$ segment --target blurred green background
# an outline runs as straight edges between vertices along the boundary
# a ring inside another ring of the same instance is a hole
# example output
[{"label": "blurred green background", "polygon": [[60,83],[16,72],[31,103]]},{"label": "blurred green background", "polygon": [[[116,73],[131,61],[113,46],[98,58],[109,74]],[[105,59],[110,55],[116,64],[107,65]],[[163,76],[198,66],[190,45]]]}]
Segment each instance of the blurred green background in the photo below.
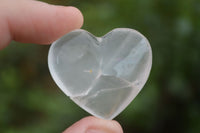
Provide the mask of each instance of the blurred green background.
[{"label": "blurred green background", "polygon": [[[136,29],[145,35],[149,40],[151,44],[153,52],[153,64],[151,73],[148,81],[143,89],[136,98],[116,119],[122,126],[125,133],[200,133],[200,50],[200,0],[94,0],[42,0],[45,2],[62,5],[70,5],[75,6],[81,10],[85,19],[83,29],[87,30],[97,36],[101,36],[113,29],[119,27],[126,27]],[[47,64],[47,58],[49,46],[44,46],[32,44],[24,44],[12,42],[10,46],[0,51],[0,133],[56,133],[61,132],[70,125],[82,118],[89,115],[69,99],[55,84],[50,75]]]}]

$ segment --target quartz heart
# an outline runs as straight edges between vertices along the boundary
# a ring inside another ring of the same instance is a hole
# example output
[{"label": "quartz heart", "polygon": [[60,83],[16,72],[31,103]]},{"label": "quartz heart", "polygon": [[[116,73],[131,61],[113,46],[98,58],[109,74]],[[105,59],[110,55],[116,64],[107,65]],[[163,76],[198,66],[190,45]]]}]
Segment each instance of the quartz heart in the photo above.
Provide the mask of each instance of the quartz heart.
[{"label": "quartz heart", "polygon": [[48,61],[50,72],[53,78],[62,91],[81,107],[93,115],[105,119],[112,119],[125,109],[128,105],[137,95],[144,85],[149,75],[152,63],[152,53],[150,45],[147,39],[141,34],[133,29],[123,28],[119,28],[113,30],[102,37],[96,37],[84,30],[79,29],[71,32],[56,41],[52,44],[49,52]]}]

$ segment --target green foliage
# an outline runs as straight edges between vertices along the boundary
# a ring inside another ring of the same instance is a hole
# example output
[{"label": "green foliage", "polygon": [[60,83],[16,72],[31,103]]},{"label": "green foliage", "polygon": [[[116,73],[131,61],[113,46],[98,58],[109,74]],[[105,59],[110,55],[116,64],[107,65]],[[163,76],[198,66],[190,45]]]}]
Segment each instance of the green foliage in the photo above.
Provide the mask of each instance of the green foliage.
[{"label": "green foliage", "polygon": [[[116,118],[122,125],[125,133],[166,133],[170,132],[191,133],[198,133],[200,129],[200,87],[199,83],[200,79],[200,63],[199,59],[200,55],[200,0],[176,0],[172,1],[166,0],[80,0],[41,0],[52,4],[71,5],[78,7],[83,13],[85,21],[83,28],[97,36],[101,36],[114,28],[121,27],[126,27],[138,30],[144,34],[149,40],[151,44],[153,52],[153,64],[151,74],[147,83],[141,92],[125,111]],[[77,106],[57,88],[48,71],[47,62],[48,46],[42,46],[30,44],[23,44],[12,42],[10,46],[0,52],[0,133],[51,133],[60,132],[70,125],[88,114]]]}]

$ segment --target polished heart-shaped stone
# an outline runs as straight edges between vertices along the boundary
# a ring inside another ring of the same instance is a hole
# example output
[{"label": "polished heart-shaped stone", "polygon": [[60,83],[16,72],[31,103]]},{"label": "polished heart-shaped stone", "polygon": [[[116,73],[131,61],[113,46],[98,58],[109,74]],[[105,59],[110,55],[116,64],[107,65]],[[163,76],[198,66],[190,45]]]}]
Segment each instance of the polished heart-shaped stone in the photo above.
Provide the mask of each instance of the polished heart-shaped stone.
[{"label": "polished heart-shaped stone", "polygon": [[96,37],[87,31],[79,29],[71,32],[56,41],[51,45],[48,58],[48,61],[50,72],[53,78],[62,91],[81,107],[93,115],[105,119],[112,119],[125,109],[128,105],[137,95],[144,85],[149,75],[152,63],[152,53],[150,45],[147,39],[141,34],[133,29],[123,28],[119,28],[113,30],[102,37]]}]

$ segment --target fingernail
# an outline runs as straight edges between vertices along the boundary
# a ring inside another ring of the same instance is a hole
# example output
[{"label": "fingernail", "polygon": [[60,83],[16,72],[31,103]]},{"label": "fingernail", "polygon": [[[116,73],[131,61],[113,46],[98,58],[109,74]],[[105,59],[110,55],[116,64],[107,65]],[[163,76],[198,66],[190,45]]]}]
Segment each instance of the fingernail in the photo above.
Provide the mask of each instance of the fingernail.
[{"label": "fingernail", "polygon": [[107,133],[107,132],[100,130],[92,129],[90,129],[85,132],[87,133]]}]

